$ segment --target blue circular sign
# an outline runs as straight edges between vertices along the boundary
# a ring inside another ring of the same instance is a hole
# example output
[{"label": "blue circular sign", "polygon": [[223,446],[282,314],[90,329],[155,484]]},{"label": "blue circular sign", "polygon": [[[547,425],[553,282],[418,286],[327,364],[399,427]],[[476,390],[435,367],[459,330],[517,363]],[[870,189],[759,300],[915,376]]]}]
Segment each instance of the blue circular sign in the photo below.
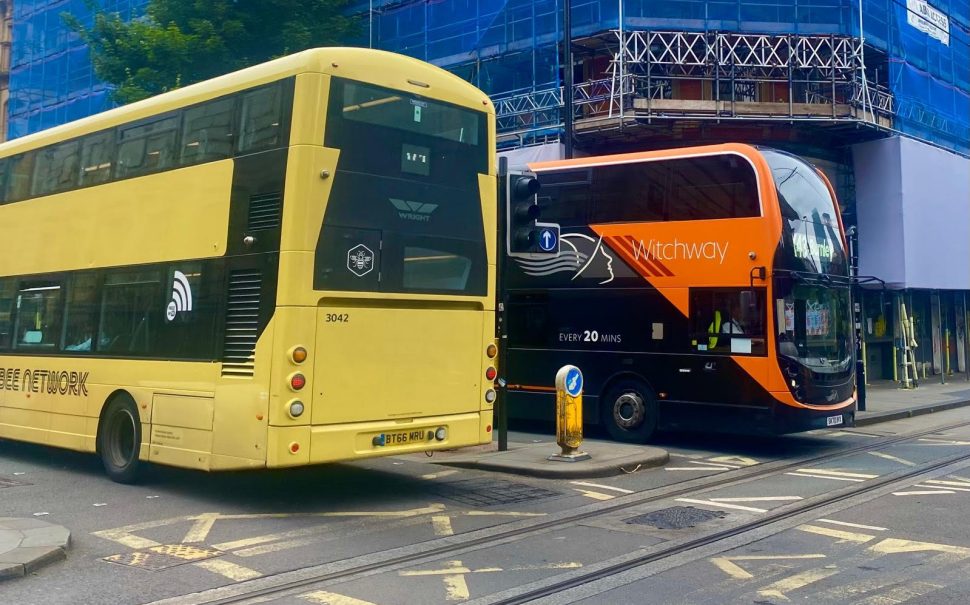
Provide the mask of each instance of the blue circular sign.
[{"label": "blue circular sign", "polygon": [[540,231],[538,240],[539,246],[543,251],[548,252],[555,250],[558,238],[557,234],[554,229],[545,228]]},{"label": "blue circular sign", "polygon": [[581,371],[577,368],[573,367],[568,370],[565,380],[565,386],[567,394],[573,397],[577,397],[581,394],[583,387],[583,377]]}]

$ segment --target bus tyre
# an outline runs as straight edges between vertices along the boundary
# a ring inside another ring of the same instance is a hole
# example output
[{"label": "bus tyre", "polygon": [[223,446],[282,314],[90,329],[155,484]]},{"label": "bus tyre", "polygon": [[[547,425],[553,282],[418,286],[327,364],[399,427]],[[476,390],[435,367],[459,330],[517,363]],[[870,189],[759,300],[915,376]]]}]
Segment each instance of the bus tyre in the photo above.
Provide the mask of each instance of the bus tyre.
[{"label": "bus tyre", "polygon": [[120,483],[133,483],[138,477],[140,463],[139,458],[141,443],[141,426],[137,409],[133,400],[128,396],[114,397],[108,404],[99,426],[97,447],[105,470],[111,480]]},{"label": "bus tyre", "polygon": [[657,404],[649,388],[641,382],[633,380],[624,380],[612,386],[601,401],[602,419],[611,437],[617,441],[631,443],[646,443],[655,433],[658,419]]}]

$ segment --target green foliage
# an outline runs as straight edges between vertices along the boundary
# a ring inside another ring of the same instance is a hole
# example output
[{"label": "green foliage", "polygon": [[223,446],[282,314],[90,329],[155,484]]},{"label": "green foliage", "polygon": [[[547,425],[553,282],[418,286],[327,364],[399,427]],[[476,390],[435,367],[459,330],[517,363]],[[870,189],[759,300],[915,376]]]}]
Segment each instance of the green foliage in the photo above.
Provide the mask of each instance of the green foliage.
[{"label": "green foliage", "polygon": [[117,13],[105,13],[92,4],[95,13],[92,27],[87,27],[74,16],[66,13],[61,18],[90,45],[95,72],[100,79],[115,86],[114,99],[122,104],[131,102],[271,59],[312,47],[345,45],[359,34],[359,20],[344,14],[350,0],[150,0],[145,18],[124,23]]}]

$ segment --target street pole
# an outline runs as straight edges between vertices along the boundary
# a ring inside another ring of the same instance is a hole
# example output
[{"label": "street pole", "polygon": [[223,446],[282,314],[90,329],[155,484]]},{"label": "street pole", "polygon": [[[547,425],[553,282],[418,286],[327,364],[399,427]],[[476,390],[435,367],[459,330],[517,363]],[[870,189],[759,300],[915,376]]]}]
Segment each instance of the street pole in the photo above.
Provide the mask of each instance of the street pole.
[{"label": "street pole", "polygon": [[507,238],[508,222],[506,197],[507,193],[506,184],[508,177],[508,158],[500,157],[498,161],[498,175],[497,180],[498,194],[498,244],[496,248],[497,260],[496,264],[495,333],[499,351],[498,360],[499,377],[496,392],[495,411],[496,415],[495,422],[499,451],[508,451],[507,383],[505,377],[507,373],[507,344],[505,318],[505,295],[504,278],[507,256]]},{"label": "street pole", "polygon": [[573,73],[571,43],[571,0],[564,0],[563,15],[563,55],[564,77],[563,103],[564,107],[564,153],[565,159],[571,159],[573,155],[573,79]]}]

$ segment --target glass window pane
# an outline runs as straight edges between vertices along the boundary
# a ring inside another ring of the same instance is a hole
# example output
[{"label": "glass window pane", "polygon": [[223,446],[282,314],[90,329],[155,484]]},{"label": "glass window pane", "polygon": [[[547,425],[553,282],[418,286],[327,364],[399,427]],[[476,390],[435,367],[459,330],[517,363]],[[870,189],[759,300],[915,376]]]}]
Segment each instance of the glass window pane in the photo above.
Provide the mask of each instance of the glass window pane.
[{"label": "glass window pane", "polygon": [[228,158],[232,153],[233,134],[232,130],[233,120],[234,99],[230,98],[207,103],[185,110],[183,121],[183,133],[181,155],[181,164],[190,164]]},{"label": "glass window pane", "polygon": [[65,351],[88,352],[96,349],[94,338],[99,315],[98,282],[97,275],[90,273],[74,275],[70,282],[66,312]]},{"label": "glass window pane", "polygon": [[13,157],[11,163],[5,196],[7,201],[26,199],[30,194],[30,186],[33,170],[35,154],[32,152]]},{"label": "glass window pane", "polygon": [[61,336],[62,302],[62,288],[60,283],[52,281],[23,281],[17,296],[15,329],[16,341],[15,348],[54,348],[59,343]]},{"label": "glass window pane", "polygon": [[706,351],[723,354],[766,354],[766,310],[764,289],[741,290],[731,289],[692,289],[690,293],[690,345],[692,350],[702,352]]},{"label": "glass window pane", "polygon": [[144,124],[121,130],[118,152],[118,177],[125,178],[155,172],[171,168],[176,165],[176,145],[178,125],[178,118],[174,116]]},{"label": "glass window pane", "polygon": [[78,175],[78,149],[79,145],[77,141],[70,142],[43,148],[37,151],[32,190],[33,196],[41,196],[70,189],[76,186]]},{"label": "glass window pane", "polygon": [[282,123],[282,90],[280,85],[273,85],[245,93],[243,96],[241,114],[241,126],[239,136],[239,152],[245,153],[278,147],[282,139],[281,135]]},{"label": "glass window pane", "polygon": [[472,260],[465,256],[446,251],[414,246],[404,246],[403,287],[407,290],[439,290],[462,291],[466,288],[472,266]]},{"label": "glass window pane", "polygon": [[80,175],[80,185],[84,186],[104,183],[110,180],[114,157],[114,142],[115,134],[113,130],[90,135],[82,140]]},{"label": "glass window pane", "polygon": [[159,322],[163,316],[163,292],[160,272],[156,270],[144,270],[142,271],[129,271],[107,275],[103,289],[98,344],[98,350],[116,354],[151,353]]},{"label": "glass window pane", "polygon": [[13,320],[13,314],[14,302],[16,298],[16,285],[14,280],[9,279],[7,280],[0,280],[0,349],[8,349],[12,346]]}]

